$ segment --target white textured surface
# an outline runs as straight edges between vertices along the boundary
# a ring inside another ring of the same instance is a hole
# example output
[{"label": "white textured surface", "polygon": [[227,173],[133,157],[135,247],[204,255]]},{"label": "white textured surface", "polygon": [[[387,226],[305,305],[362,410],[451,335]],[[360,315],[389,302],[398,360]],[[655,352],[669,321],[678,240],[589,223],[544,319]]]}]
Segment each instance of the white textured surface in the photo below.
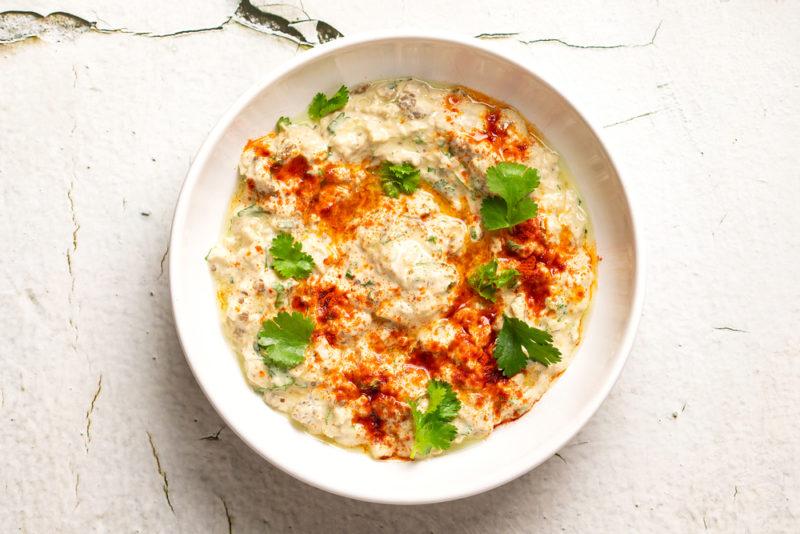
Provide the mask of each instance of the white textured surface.
[{"label": "white textured surface", "polygon": [[[229,23],[223,30],[161,38],[92,32],[46,42],[30,40],[0,47],[0,182],[2,189],[0,307],[3,364],[0,370],[0,519],[3,531],[227,532],[226,505],[235,532],[264,531],[560,532],[631,531],[793,532],[800,522],[800,285],[795,274],[800,257],[800,171],[796,162],[800,131],[799,5],[795,2],[617,3],[601,9],[597,3],[523,2],[496,7],[484,2],[354,2],[343,8],[306,0],[305,10],[346,33],[415,24],[462,33],[523,32],[495,44],[523,51],[538,72],[562,90],[602,130],[640,208],[649,250],[648,295],[637,343],[619,383],[595,417],[561,453],[530,474],[487,494],[448,504],[402,508],[358,503],[310,488],[273,469],[224,428],[216,440],[201,440],[222,426],[192,378],[178,346],[172,324],[165,276],[159,271],[177,191],[194,152],[226,106],[265,70],[300,52],[294,44]],[[157,33],[215,25],[236,7],[232,2],[208,2],[199,13],[159,7],[160,1],[129,2],[124,9],[73,1],[58,3],[0,1],[0,10],[68,11],[115,26]],[[168,483],[171,508],[162,488]]]}]

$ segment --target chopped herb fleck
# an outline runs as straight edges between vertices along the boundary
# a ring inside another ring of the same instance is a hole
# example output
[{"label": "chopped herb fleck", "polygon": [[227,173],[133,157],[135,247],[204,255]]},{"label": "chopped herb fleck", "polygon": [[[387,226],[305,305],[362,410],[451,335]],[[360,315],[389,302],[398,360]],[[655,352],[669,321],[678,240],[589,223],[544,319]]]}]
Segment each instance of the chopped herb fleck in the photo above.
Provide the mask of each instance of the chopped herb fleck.
[{"label": "chopped herb fleck", "polygon": [[340,125],[342,121],[347,117],[343,112],[338,114],[335,118],[331,120],[327,127],[327,131],[332,135],[336,135],[336,130]]},{"label": "chopped herb fleck", "polygon": [[287,290],[285,286],[278,282],[273,286],[273,290],[276,292],[275,303],[275,309],[280,308],[284,305],[285,301],[285,297]]},{"label": "chopped herb fleck", "polygon": [[258,216],[265,215],[268,213],[265,209],[258,205],[253,204],[244,208],[237,212],[237,217],[248,216]]},{"label": "chopped herb fleck", "polygon": [[511,240],[508,240],[506,243],[507,248],[512,251],[517,251],[521,249],[522,247],[523,246]]},{"label": "chopped herb fleck", "polygon": [[492,260],[478,267],[472,272],[468,278],[469,285],[481,296],[493,302],[495,301],[497,290],[506,287],[513,287],[517,282],[520,273],[515,269],[506,269],[498,274],[498,263],[496,259]]},{"label": "chopped herb fleck", "polygon": [[291,120],[287,117],[285,116],[281,116],[277,121],[275,127],[275,131],[277,132],[281,132],[285,130],[286,126],[290,125],[291,124]]}]

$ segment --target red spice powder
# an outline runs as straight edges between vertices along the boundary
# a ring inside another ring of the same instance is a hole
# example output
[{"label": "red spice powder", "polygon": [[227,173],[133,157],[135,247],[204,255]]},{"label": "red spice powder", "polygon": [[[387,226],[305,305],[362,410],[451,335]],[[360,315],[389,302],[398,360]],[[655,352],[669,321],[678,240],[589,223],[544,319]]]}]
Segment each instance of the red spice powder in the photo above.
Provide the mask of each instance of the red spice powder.
[{"label": "red spice powder", "polygon": [[[518,258],[519,262],[516,268],[520,273],[520,283],[527,299],[528,305],[537,312],[541,312],[545,306],[545,301],[551,294],[551,288],[553,281],[553,275],[565,269],[565,263],[560,250],[561,246],[555,246],[550,243],[539,219],[535,218],[524,222],[513,228],[509,233],[511,240],[523,246],[516,249],[510,250],[506,249],[506,257]],[[566,247],[567,242],[562,241]]]}]

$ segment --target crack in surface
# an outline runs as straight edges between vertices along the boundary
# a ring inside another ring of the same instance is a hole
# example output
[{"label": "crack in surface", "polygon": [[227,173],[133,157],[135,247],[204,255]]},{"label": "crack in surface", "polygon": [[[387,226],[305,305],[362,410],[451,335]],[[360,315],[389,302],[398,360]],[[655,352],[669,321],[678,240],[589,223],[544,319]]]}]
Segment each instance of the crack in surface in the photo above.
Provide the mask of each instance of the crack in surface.
[{"label": "crack in surface", "polygon": [[70,283],[68,295],[68,302],[70,306],[70,315],[68,322],[73,332],[74,338],[74,348],[77,349],[79,334],[77,323],[73,315],[73,304],[74,300],[76,279],[73,267],[73,255],[77,252],[78,242],[78,233],[81,225],[78,222],[76,208],[74,198],[74,179],[71,179],[66,193],[70,212],[70,216],[72,223],[72,246],[70,250],[69,246],[66,251],[66,258]]},{"label": "crack in surface", "polygon": [[623,120],[608,124],[603,126],[603,128],[608,128],[628,123],[635,120],[656,114],[662,110],[656,110],[640,114]]},{"label": "crack in surface", "polygon": [[221,500],[223,505],[227,523],[228,527],[228,534],[232,534],[233,530],[232,528],[233,520],[231,515],[227,504],[224,498],[220,496],[220,500]]},{"label": "crack in surface", "polygon": [[502,32],[497,33],[482,33],[475,35],[475,38],[488,40],[497,39],[504,39],[517,36],[519,35],[519,32],[508,32],[506,33]]},{"label": "crack in surface", "polygon": [[200,440],[213,441],[219,441],[220,439],[220,434],[225,427],[223,426],[224,427],[220,427],[216,433],[212,434],[199,438]]},{"label": "crack in surface", "polygon": [[713,327],[714,330],[721,331],[727,331],[739,333],[748,333],[748,331],[732,327],[726,326],[723,326],[719,327]]},{"label": "crack in surface", "polygon": [[86,441],[85,446],[88,454],[89,449],[89,445],[91,442],[91,435],[92,415],[95,408],[95,405],[102,390],[102,374],[101,374],[98,381],[97,388],[91,400],[90,405],[86,413],[85,420],[86,418]]},{"label": "crack in surface", "polygon": [[68,201],[70,209],[70,213],[73,226],[72,233],[73,252],[77,252],[78,242],[78,232],[80,228],[80,224],[78,222],[74,199],[74,180],[71,180],[67,193]]},{"label": "crack in surface", "polygon": [[162,489],[171,512],[176,513],[171,502],[169,491],[169,485],[166,472],[162,468],[158,452],[153,439],[152,434],[148,431],[146,431],[152,454],[156,464],[157,471],[162,480]]},{"label": "crack in surface", "polygon": [[161,258],[160,263],[160,270],[159,274],[157,278],[161,278],[163,276],[164,272],[164,263],[169,253],[170,248],[169,243],[168,243],[165,251]]},{"label": "crack in surface", "polygon": [[80,503],[79,491],[80,479],[80,473],[76,473],[76,482],[75,480],[74,490],[76,502],[74,509],[77,509]]},{"label": "crack in surface", "polygon": [[206,27],[185,29],[167,33],[157,33],[146,31],[134,31],[123,28],[100,28],[97,21],[90,21],[79,16],[64,12],[55,12],[45,15],[31,11],[10,11],[0,12],[0,44],[9,44],[33,38],[57,42],[63,39],[72,39],[83,33],[90,31],[107,34],[117,33],[152,38],[174,37],[189,34],[210,32],[223,30],[229,23],[233,22],[256,31],[288,40],[303,47],[311,47],[344,36],[341,32],[325,21],[312,18],[301,8],[285,4],[275,4],[261,3],[257,6],[250,0],[240,0],[234,12],[217,25]]},{"label": "crack in surface", "polygon": [[37,309],[41,313],[45,313],[46,311],[45,307],[41,303],[34,292],[32,288],[26,288],[25,293],[29,300]]},{"label": "crack in surface", "polygon": [[133,33],[133,35],[144,36],[154,38],[160,38],[171,37],[194,33],[200,33],[223,30],[226,25],[232,20],[232,16],[228,16],[223,22],[216,26],[192,29],[181,30],[173,32],[161,34],[155,34],[147,32],[139,32]]},{"label": "crack in surface", "polygon": [[609,49],[632,48],[642,48],[654,45],[657,36],[663,22],[661,20],[656,27],[649,41],[643,43],[623,44],[599,44],[581,45],[567,42],[559,38],[544,38],[529,40],[519,40],[520,43],[527,45],[543,43],[556,43],[570,48],[585,49]]},{"label": "crack in surface", "polygon": [[[72,280],[72,289],[74,289],[74,276],[72,266],[71,252],[69,248],[67,248],[66,253],[66,259],[68,268],[68,272]],[[71,303],[72,297],[72,290],[69,295],[69,299]]]}]

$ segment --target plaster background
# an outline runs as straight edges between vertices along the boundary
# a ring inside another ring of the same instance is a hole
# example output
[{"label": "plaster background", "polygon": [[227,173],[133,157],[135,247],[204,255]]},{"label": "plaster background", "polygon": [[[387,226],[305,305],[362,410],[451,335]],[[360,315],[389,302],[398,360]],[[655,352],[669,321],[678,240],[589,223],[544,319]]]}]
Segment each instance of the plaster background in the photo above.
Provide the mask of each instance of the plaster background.
[{"label": "plaster background", "polygon": [[218,29],[161,37],[156,35],[220,26],[236,9],[236,2],[124,2],[0,0],[0,11],[70,12],[110,32],[69,30],[0,46],[0,241],[0,334],[3,340],[0,373],[0,530],[26,532],[395,532],[797,532],[800,515],[800,284],[796,276],[800,253],[800,166],[796,163],[800,135],[800,4],[796,2],[504,2],[501,6],[475,0],[342,2],[304,1],[304,11],[349,35],[368,29],[416,27],[452,30],[464,35],[519,33],[491,40],[494,47],[522,51],[535,71],[558,87],[598,126],[628,181],[640,213],[648,252],[648,293],[637,341],[620,380],[594,418],[558,455],[524,477],[486,494],[447,504],[403,508],[354,502],[308,487],[268,465],[224,427],[195,382],[183,358],[172,323],[164,261],[174,202],[194,153],[226,107],[264,72],[303,50],[293,42],[230,22]]}]

